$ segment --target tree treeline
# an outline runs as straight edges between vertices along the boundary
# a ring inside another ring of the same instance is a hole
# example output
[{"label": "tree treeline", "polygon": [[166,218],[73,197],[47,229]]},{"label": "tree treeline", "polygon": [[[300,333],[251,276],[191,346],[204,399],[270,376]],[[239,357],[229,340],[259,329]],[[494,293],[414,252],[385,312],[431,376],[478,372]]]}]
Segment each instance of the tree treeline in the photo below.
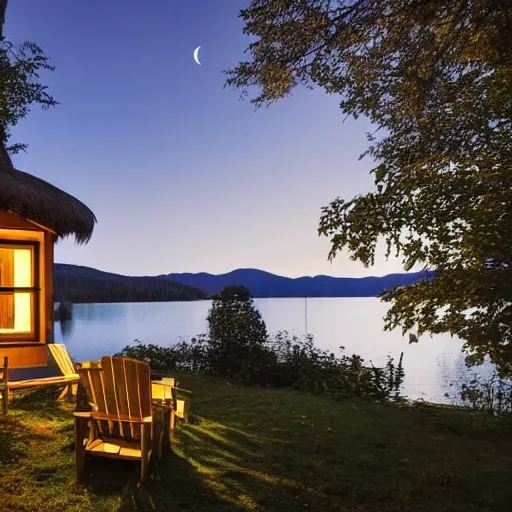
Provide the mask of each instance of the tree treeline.
[{"label": "tree treeline", "polygon": [[88,303],[107,302],[146,302],[199,300],[207,298],[203,290],[166,279],[155,277],[130,277],[100,271],[92,268],[61,264],[55,264],[54,285],[55,289],[54,296],[56,302]]}]

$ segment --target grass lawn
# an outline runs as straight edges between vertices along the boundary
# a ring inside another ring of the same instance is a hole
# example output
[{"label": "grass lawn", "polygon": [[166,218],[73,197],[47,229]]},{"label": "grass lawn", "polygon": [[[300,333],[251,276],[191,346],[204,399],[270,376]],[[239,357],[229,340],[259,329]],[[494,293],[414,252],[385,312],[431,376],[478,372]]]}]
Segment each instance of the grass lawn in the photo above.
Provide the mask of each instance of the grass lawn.
[{"label": "grass lawn", "polygon": [[427,406],[405,408],[358,403],[340,403],[283,390],[262,390],[229,385],[219,380],[183,374],[180,386],[193,390],[192,421],[177,428],[174,450],[142,490],[136,488],[140,467],[135,463],[95,458],[88,466],[92,473],[83,489],[74,487],[74,460],[72,406],[55,402],[60,389],[48,388],[17,395],[7,417],[0,417],[0,510],[9,512],[122,511],[245,511],[331,511],[348,512],[423,511],[428,512],[509,511],[512,503],[512,426],[464,410]]}]

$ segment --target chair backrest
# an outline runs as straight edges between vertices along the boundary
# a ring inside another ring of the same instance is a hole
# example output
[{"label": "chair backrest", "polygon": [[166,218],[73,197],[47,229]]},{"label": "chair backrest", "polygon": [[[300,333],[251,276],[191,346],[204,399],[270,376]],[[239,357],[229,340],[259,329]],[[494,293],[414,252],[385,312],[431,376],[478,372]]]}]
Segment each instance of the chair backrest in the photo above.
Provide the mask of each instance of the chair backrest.
[{"label": "chair backrest", "polygon": [[[147,363],[127,358],[105,356],[101,358],[100,366],[95,362],[83,365],[78,371],[81,377],[81,381],[87,395],[87,399],[95,412],[110,415],[110,419],[99,421],[97,425],[101,435],[128,435],[127,426],[120,424],[131,420],[141,420],[145,417],[151,416],[151,385],[150,368]],[[132,437],[138,437],[137,430],[133,425],[128,425]]]},{"label": "chair backrest", "polygon": [[176,378],[163,378],[161,379],[152,381],[152,399],[158,399],[162,400],[169,399],[175,399],[175,393],[174,389],[176,385]]},{"label": "chair backrest", "polygon": [[70,357],[64,344],[60,344],[48,343],[47,347],[52,356],[55,360],[58,366],[61,371],[65,376],[75,374],[75,367]]},{"label": "chair backrest", "polygon": [[149,363],[127,358],[103,356],[101,360],[103,387],[104,393],[103,397],[97,396],[97,404],[100,411],[132,419],[141,419],[151,415],[151,383],[150,368]]},{"label": "chair backrest", "polygon": [[161,381],[164,384],[169,385],[172,387],[176,387],[177,383],[176,384],[176,379],[172,377],[165,377],[167,378],[162,378]]}]

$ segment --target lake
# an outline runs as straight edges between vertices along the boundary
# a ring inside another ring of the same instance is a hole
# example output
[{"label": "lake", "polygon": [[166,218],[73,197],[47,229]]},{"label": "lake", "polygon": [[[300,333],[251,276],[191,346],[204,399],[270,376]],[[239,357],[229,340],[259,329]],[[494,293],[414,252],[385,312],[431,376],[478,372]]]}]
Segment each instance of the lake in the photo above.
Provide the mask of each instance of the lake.
[{"label": "lake", "polygon": [[[307,331],[313,335],[318,347],[340,354],[339,347],[344,346],[348,355],[357,354],[377,366],[385,362],[387,355],[392,355],[397,363],[401,352],[404,352],[405,378],[403,392],[410,398],[446,403],[445,392],[453,394],[457,383],[468,374],[461,351],[462,342],[447,335],[430,337],[426,336],[417,343],[408,345],[408,337],[403,337],[400,331],[383,332],[383,318],[388,306],[375,298],[311,298],[307,300],[307,316],[305,299],[290,298],[286,299],[255,299],[255,303],[267,325],[270,334],[283,329],[300,336]],[[143,342],[170,346],[181,339],[186,340],[206,330],[206,318],[212,301],[191,302],[90,304],[74,305],[73,318],[70,322],[55,323],[55,342],[66,344],[72,357],[79,361],[96,359],[104,355],[111,355],[137,339]]]}]

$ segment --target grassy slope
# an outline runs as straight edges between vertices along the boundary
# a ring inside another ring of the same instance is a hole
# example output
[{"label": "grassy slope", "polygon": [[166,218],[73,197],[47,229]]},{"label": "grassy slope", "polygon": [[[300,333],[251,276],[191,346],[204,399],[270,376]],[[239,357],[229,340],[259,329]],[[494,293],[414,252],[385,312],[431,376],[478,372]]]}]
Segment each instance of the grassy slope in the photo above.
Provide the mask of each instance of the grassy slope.
[{"label": "grassy slope", "polygon": [[196,376],[182,376],[181,385],[193,390],[193,422],[177,429],[175,451],[142,491],[135,488],[138,472],[138,464],[97,459],[89,464],[92,474],[85,489],[78,492],[74,486],[73,446],[71,408],[54,402],[59,390],[48,388],[31,392],[15,401],[8,416],[0,418],[0,510],[26,512],[173,510],[210,511],[259,510],[280,511],[422,511],[429,512],[506,511],[512,498],[512,427],[484,419],[480,416],[448,408],[423,407],[407,410],[396,407],[332,402],[328,400],[287,391],[262,390],[243,388]]}]

